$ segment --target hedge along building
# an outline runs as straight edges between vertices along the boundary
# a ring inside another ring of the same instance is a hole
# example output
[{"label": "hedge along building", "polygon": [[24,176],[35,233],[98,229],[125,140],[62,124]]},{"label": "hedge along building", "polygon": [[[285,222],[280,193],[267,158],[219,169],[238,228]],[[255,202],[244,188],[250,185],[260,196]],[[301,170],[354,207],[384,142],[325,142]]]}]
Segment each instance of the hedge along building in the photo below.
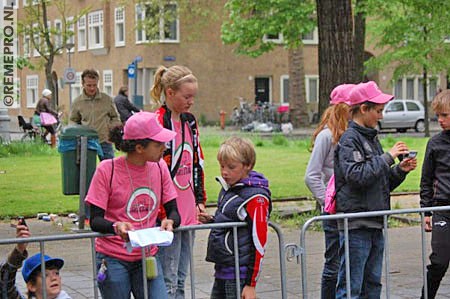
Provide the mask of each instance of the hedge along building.
[{"label": "hedge along building", "polygon": [[[74,33],[65,43],[72,46],[70,53],[65,48],[54,57],[53,70],[58,83],[58,105],[67,115],[71,103],[82,91],[81,74],[84,69],[91,68],[98,70],[100,76],[99,89],[114,97],[122,85],[129,85],[130,100],[135,95],[141,96],[144,109],[151,110],[152,106],[149,91],[153,83],[153,75],[158,66],[185,65],[191,69],[199,80],[199,91],[192,111],[202,120],[217,122],[221,110],[225,111],[229,117],[234,107],[239,105],[239,97],[243,97],[253,104],[256,99],[279,105],[288,103],[288,60],[287,51],[282,46],[257,58],[238,56],[233,53],[234,46],[223,45],[220,37],[221,17],[209,19],[206,25],[193,28],[195,16],[178,16],[175,20],[168,22],[160,21],[150,43],[147,32],[139,26],[139,20],[144,19],[155,10],[149,4],[143,5],[120,0],[102,1],[83,0],[85,1],[67,1],[67,10],[63,15],[54,4],[48,7],[48,24],[53,28],[63,28],[64,19],[70,20],[85,10],[88,12],[67,29]],[[317,29],[303,37],[304,51],[305,92],[310,117],[317,110],[318,92],[319,85],[317,47]],[[47,88],[44,70],[40,68],[33,70],[26,68],[18,72],[20,85],[20,108],[11,110],[9,115],[18,115],[31,116],[43,88]],[[404,78],[393,84],[391,80],[391,70],[384,73],[371,73],[368,78],[377,81],[383,90],[403,97],[412,95],[416,99],[420,98],[419,76]],[[39,65],[42,59],[32,46],[33,35],[21,35],[19,39],[19,54],[28,57],[32,64]],[[70,64],[74,71],[75,82],[70,85],[63,83],[64,71]],[[209,8],[219,16],[223,14],[223,5],[226,1],[212,1]],[[26,16],[24,4],[25,0],[19,3],[18,19],[23,21]],[[129,78],[129,65],[137,61],[136,75],[138,79]],[[62,35],[52,34],[51,39],[56,44],[62,42]],[[176,9],[178,3],[172,2],[164,7],[165,11]],[[434,94],[434,90],[440,82],[436,81],[435,85],[430,87],[430,94]],[[33,0],[33,4],[41,1]]]}]

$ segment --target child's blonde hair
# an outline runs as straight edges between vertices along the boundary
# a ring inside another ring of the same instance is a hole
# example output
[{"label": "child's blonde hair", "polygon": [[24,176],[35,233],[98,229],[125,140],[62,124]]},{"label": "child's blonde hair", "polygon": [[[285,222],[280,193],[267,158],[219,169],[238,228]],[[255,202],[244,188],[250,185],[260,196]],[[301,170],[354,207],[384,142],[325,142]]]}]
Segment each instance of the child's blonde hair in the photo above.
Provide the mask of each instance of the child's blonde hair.
[{"label": "child's blonde hair", "polygon": [[432,102],[432,107],[435,113],[439,113],[445,111],[449,112],[450,110],[450,90],[446,89],[437,94]]},{"label": "child's blonde hair", "polygon": [[218,152],[217,156],[217,160],[220,162],[238,161],[239,162],[246,166],[250,166],[252,170],[256,162],[256,154],[253,143],[249,139],[237,137],[231,137],[224,141],[221,145]]},{"label": "child's blonde hair", "polygon": [[193,74],[191,70],[184,66],[176,65],[168,68],[160,66],[155,73],[154,78],[154,83],[151,89],[150,94],[154,102],[159,105],[161,104],[161,97],[168,88],[170,88],[177,91],[181,84],[188,82],[189,83],[197,83],[197,78]]}]

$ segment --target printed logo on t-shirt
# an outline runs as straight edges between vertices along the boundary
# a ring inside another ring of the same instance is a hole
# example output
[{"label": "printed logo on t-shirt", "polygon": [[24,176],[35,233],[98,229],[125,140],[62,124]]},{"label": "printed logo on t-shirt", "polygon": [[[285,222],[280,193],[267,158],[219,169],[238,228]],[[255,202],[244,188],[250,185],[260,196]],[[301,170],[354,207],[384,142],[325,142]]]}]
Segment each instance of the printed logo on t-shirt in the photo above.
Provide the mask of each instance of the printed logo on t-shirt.
[{"label": "printed logo on t-shirt", "polygon": [[143,221],[149,218],[152,213],[156,208],[158,200],[156,194],[152,190],[147,187],[142,187],[136,189],[131,195],[127,205],[126,212],[128,217],[134,221],[139,222]]},{"label": "printed logo on t-shirt", "polygon": [[[181,158],[180,164],[174,179],[174,183],[180,190],[184,190],[188,189],[191,184],[192,179],[193,157],[193,149],[189,143],[185,142],[184,144],[183,151]],[[181,151],[182,146],[178,146],[174,156],[174,161],[177,161]]]}]

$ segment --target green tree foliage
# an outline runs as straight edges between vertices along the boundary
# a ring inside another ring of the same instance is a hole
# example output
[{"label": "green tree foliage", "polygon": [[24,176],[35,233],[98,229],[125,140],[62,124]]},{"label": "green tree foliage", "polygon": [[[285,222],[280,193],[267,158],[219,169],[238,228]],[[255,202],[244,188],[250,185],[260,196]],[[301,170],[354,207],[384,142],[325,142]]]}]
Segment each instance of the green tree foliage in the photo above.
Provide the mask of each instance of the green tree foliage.
[{"label": "green tree foliage", "polygon": [[282,34],[282,44],[287,48],[296,48],[302,44],[301,36],[312,31],[316,25],[314,5],[312,1],[270,0],[228,0],[225,7],[229,13],[228,18],[223,24],[222,29],[222,40],[227,44],[237,44],[236,53],[257,57],[264,53],[272,50],[280,44],[266,41],[264,37]]},{"label": "green tree foliage", "polygon": [[217,4],[217,0],[179,0],[175,1],[171,0],[136,0],[132,1],[132,6],[128,0],[121,0],[120,3],[124,6],[130,5],[134,9],[134,5],[137,5],[138,9],[145,17],[137,21],[135,29],[145,30],[147,42],[149,44],[159,42],[162,36],[170,31],[170,27],[174,21],[178,19],[183,22],[184,34],[188,40],[192,40],[198,38],[202,28],[205,28],[213,20],[217,17],[212,7]]},{"label": "green tree foliage", "polygon": [[[75,15],[71,11],[69,4],[70,0],[34,0],[36,1],[27,0],[27,4],[24,8],[24,17],[18,23],[18,32],[24,36],[29,36],[32,47],[28,50],[38,52],[40,56],[39,62],[27,60],[22,61],[22,67],[28,67],[32,63],[35,68],[39,68],[44,67],[45,71],[47,87],[53,92],[53,103],[55,103],[56,94],[55,89],[55,83],[53,79],[52,71],[54,59],[56,55],[60,55],[65,46],[68,41],[75,33],[69,29],[77,22],[80,17],[84,15],[89,11],[90,7],[85,8]],[[51,25],[51,19],[49,16],[49,10],[53,10],[58,13],[58,17],[61,19],[61,28],[58,29]],[[69,14],[74,18],[68,19]]]},{"label": "green tree foliage", "polygon": [[[295,126],[304,125],[309,123],[305,100],[302,40],[302,35],[311,32],[316,25],[313,1],[305,0],[294,1],[290,0],[228,0],[225,5],[227,16],[222,26],[222,39],[225,44],[236,44],[236,53],[256,57],[268,52],[281,45],[289,50],[289,98],[291,113],[291,118]],[[266,39],[274,36],[279,38],[280,42],[274,42]]]},{"label": "green tree foliage", "polygon": [[371,69],[381,69],[393,63],[394,67],[393,80],[397,79],[405,75],[423,74],[424,101],[426,112],[425,123],[426,127],[425,135],[429,137],[427,84],[428,75],[437,75],[443,71],[447,71],[450,64],[450,44],[447,39],[450,32],[450,19],[448,15],[450,10],[450,1],[428,0],[393,0],[389,1],[377,0],[367,0],[367,14],[371,16],[369,20],[368,29],[376,46],[382,50],[382,54],[368,61],[367,66]]}]

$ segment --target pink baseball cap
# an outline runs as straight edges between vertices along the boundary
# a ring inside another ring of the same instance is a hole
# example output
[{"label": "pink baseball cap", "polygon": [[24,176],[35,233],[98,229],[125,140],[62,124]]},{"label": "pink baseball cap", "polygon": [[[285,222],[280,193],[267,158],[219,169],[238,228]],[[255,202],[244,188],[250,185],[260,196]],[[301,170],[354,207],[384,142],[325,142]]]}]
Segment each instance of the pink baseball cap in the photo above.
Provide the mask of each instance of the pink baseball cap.
[{"label": "pink baseball cap", "polygon": [[157,117],[155,113],[145,112],[138,112],[131,116],[126,122],[124,128],[123,140],[132,140],[149,139],[160,142],[167,142],[171,140],[176,136],[176,132],[163,128],[159,122],[157,121]]},{"label": "pink baseball cap", "polygon": [[351,105],[356,105],[367,101],[378,104],[384,104],[393,99],[395,97],[392,95],[386,94],[382,92],[374,81],[368,81],[370,82],[361,83],[357,84],[350,92],[349,97]]},{"label": "pink baseball cap", "polygon": [[349,105],[351,104],[349,98],[350,91],[357,85],[354,84],[343,84],[336,86],[332,91],[330,95],[330,104],[335,105],[341,103],[345,103]]}]

